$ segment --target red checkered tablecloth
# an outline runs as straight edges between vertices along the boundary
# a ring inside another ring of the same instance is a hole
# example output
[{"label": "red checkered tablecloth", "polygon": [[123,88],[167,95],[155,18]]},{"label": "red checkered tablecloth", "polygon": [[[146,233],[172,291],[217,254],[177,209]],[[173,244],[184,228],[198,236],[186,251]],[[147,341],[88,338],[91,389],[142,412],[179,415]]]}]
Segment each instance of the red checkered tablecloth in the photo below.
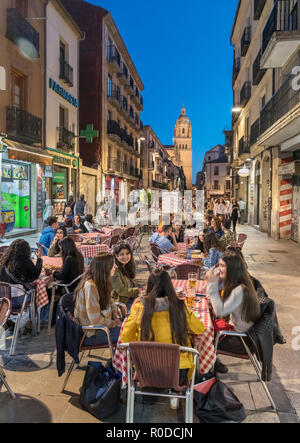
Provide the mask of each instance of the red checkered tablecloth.
[{"label": "red checkered tablecloth", "polygon": [[187,259],[181,258],[175,255],[175,253],[169,253],[167,254],[163,254],[158,257],[158,264],[165,264],[171,266],[175,266],[183,264],[193,263],[198,261],[200,259]]},{"label": "red checkered tablecloth", "polygon": [[100,235],[100,242],[102,243],[106,240],[110,238],[110,234],[102,234],[96,233],[98,232],[91,232],[93,233],[88,233],[80,234],[84,239],[85,240],[92,240],[96,241],[97,237]]},{"label": "red checkered tablecloth", "polygon": [[39,278],[36,282],[36,304],[39,309],[40,309],[45,306],[49,303],[49,300],[46,287],[45,279],[43,278]]},{"label": "red checkered tablecloth", "polygon": [[78,250],[82,253],[84,258],[92,258],[97,255],[103,253],[107,252],[109,251],[109,247],[106,245],[100,244],[96,244],[98,245],[77,245]]},{"label": "red checkered tablecloth", "polygon": [[[193,310],[195,314],[204,324],[206,329],[204,333],[201,335],[193,337],[194,347],[199,353],[199,369],[202,375],[208,372],[214,367],[216,359],[216,355],[214,347],[214,328],[212,319],[213,313],[210,301],[206,298],[201,298],[200,302],[195,303]],[[121,343],[120,338],[119,338],[113,360],[113,367],[122,374],[122,385],[124,388],[127,384],[127,360],[126,351],[121,351],[118,347]],[[174,289],[182,288],[183,292],[187,290],[188,284],[188,280],[173,280]],[[198,281],[197,286],[197,293],[205,295],[205,281]],[[120,336],[123,330],[126,320],[125,318],[120,332]]]}]

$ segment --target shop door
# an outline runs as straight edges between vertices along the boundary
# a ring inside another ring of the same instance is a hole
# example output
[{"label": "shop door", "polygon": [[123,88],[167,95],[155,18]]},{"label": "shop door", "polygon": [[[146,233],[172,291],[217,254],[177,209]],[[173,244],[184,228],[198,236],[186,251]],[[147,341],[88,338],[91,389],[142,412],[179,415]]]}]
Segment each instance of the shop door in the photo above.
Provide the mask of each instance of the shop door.
[{"label": "shop door", "polygon": [[293,183],[293,191],[292,212],[292,232],[291,237],[293,241],[298,242],[300,241],[299,234],[300,212],[300,176],[294,176]]}]

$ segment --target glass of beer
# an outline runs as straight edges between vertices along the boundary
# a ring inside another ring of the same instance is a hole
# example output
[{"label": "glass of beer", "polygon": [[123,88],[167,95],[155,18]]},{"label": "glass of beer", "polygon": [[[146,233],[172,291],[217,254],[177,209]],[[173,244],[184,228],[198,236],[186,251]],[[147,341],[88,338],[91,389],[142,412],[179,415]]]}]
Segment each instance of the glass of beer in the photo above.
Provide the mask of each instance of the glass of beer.
[{"label": "glass of beer", "polygon": [[195,273],[190,273],[188,274],[189,288],[187,292],[187,299],[186,297],[188,307],[192,308],[194,304],[195,295],[196,295],[197,278],[197,274]]}]

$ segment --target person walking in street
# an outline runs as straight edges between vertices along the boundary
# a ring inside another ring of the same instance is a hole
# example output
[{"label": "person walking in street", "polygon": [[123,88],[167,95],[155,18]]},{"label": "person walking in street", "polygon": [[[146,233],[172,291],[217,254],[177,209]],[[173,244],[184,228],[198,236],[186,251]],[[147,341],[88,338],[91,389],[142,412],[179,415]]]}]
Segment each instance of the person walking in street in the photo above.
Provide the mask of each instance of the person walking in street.
[{"label": "person walking in street", "polygon": [[85,196],[82,194],[81,194],[79,199],[76,203],[74,209],[74,215],[78,215],[83,218],[84,218],[87,213],[87,205],[85,200]]},{"label": "person walking in street", "polygon": [[240,198],[238,203],[240,210],[240,223],[242,226],[245,222],[246,210],[246,204],[240,196]]},{"label": "person walking in street", "polygon": [[212,197],[209,202],[207,204],[207,211],[208,215],[213,216],[214,212],[214,201]]},{"label": "person walking in street", "polygon": [[119,212],[120,222],[120,226],[126,226],[127,223],[126,219],[127,213],[127,209],[125,200],[124,198],[120,201],[119,206]]},{"label": "person walking in street", "polygon": [[235,197],[234,199],[233,197],[232,202],[231,220],[233,224],[233,232],[236,232],[236,227],[237,221],[239,217],[240,208]]},{"label": "person walking in street", "polygon": [[47,225],[47,220],[49,217],[53,217],[55,214],[55,212],[50,199],[47,199],[45,202],[45,208],[43,212],[42,217],[44,224],[44,229]]}]

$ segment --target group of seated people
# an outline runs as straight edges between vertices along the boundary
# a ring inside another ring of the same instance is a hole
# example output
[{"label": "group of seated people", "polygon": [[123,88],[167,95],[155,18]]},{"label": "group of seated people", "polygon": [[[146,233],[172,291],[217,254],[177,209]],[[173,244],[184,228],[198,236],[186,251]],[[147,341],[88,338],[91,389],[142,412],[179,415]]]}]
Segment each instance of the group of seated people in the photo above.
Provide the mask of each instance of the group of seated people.
[{"label": "group of seated people", "polygon": [[57,252],[53,254],[53,249],[49,255],[49,251],[53,246],[57,250],[56,246],[58,241],[65,237],[69,234],[82,234],[94,232],[104,233],[100,228],[96,226],[92,215],[86,215],[84,220],[78,215],[74,216],[74,220],[70,218],[66,219],[64,223],[59,223],[56,216],[52,216],[47,219],[47,227],[42,231],[39,243],[44,247],[46,251],[49,256],[53,256],[57,254]]},{"label": "group of seated people", "polygon": [[[115,248],[113,254],[103,254],[95,256],[85,273],[83,257],[76,247],[72,239],[65,237],[57,241],[57,247],[63,261],[62,270],[54,272],[53,279],[68,284],[78,276],[82,276],[71,289],[74,295],[75,310],[74,315],[82,326],[107,326],[110,330],[112,342],[116,343],[120,335],[121,319],[115,301],[125,302],[129,313],[121,335],[121,342],[142,341],[151,341],[176,344],[191,347],[190,334],[202,335],[205,330],[204,322],[200,321],[176,293],[170,275],[166,271],[157,269],[149,277],[146,289],[143,293],[135,282],[136,268],[131,247],[125,243],[118,244]],[[206,274],[207,292],[217,317],[222,318],[229,317],[236,331],[245,332],[260,318],[260,306],[257,292],[258,282],[250,276],[240,248],[230,247],[222,250],[222,255]],[[0,281],[16,284],[22,284],[26,289],[39,277],[42,270],[42,258],[38,256],[35,264],[31,259],[31,250],[26,240],[15,240],[0,260]],[[193,366],[192,359],[185,352],[180,359],[180,382],[187,378]],[[106,336],[101,332],[89,331],[85,340],[86,345],[106,344]],[[222,349],[237,350],[241,343],[233,337],[227,337],[219,344]],[[213,237],[218,242],[215,235],[211,232],[204,235],[204,246],[206,251],[210,247],[217,249],[219,243],[209,243]],[[217,361],[215,369],[227,372],[223,365]],[[170,232],[163,229],[164,236]]]}]

